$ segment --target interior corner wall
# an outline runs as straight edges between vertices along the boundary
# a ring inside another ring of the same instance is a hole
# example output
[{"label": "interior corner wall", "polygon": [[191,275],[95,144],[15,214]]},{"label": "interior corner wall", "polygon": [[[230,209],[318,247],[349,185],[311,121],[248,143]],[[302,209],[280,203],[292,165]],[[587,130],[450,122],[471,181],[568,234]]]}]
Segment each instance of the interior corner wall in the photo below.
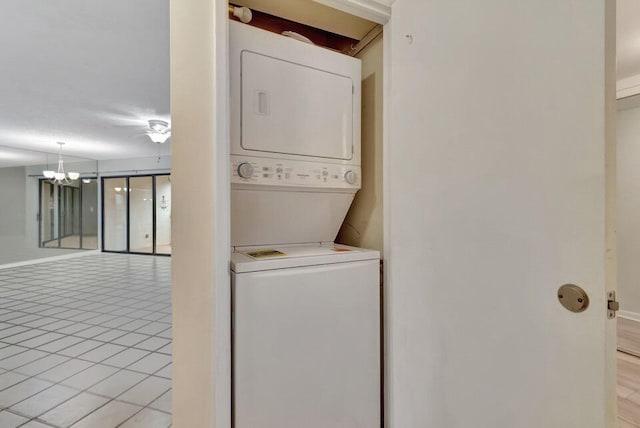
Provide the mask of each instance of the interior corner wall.
[{"label": "interior corner wall", "polygon": [[0,168],[0,198],[1,202],[0,207],[0,265],[17,262],[72,253],[78,250],[51,249],[39,248],[38,241],[38,215],[39,195],[37,178],[29,176],[29,167],[11,167],[9,168]]},{"label": "interior corner wall", "polygon": [[640,106],[617,111],[617,141],[618,145],[617,164],[617,213],[618,285],[618,292],[621,309],[621,315],[626,315],[640,320],[640,262],[640,208]]},{"label": "interior corner wall", "polygon": [[362,121],[361,125],[362,179],[362,188],[358,192],[341,228],[335,242],[354,246],[383,251],[383,231],[382,218],[383,206],[382,185],[383,181],[382,172],[383,108],[383,36],[376,39],[362,52],[358,56],[362,61]]},{"label": "interior corner wall", "polygon": [[23,236],[24,234],[26,221],[25,220],[26,200],[25,195],[26,187],[24,167],[11,167],[7,168],[0,168],[0,199],[2,202],[0,205],[0,237],[5,238],[9,236]]}]

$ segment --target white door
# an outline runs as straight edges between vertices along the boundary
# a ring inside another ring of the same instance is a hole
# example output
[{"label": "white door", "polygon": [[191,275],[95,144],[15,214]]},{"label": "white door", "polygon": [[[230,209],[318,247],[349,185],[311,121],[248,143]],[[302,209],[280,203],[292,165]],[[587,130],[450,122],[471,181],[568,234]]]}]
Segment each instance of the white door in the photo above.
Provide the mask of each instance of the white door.
[{"label": "white door", "polygon": [[[387,33],[387,61],[386,226],[386,424],[390,428],[602,428],[610,425],[615,400],[611,398],[611,347],[604,346],[614,322],[606,319],[605,260],[605,1],[421,0],[395,0]],[[556,296],[559,285],[574,283],[587,290],[591,306],[583,313],[571,313],[560,305]]]}]

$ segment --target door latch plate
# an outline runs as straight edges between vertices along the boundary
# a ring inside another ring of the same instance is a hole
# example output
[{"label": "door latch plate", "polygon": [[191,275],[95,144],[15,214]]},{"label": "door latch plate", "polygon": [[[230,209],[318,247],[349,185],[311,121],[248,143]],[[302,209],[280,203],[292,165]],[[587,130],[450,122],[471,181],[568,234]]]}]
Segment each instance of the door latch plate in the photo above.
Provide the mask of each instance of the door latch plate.
[{"label": "door latch plate", "polygon": [[619,303],[616,299],[616,292],[614,291],[610,291],[608,292],[607,293],[607,300],[608,298],[607,307],[607,315],[608,319],[612,319],[616,317],[616,313],[619,309]]}]

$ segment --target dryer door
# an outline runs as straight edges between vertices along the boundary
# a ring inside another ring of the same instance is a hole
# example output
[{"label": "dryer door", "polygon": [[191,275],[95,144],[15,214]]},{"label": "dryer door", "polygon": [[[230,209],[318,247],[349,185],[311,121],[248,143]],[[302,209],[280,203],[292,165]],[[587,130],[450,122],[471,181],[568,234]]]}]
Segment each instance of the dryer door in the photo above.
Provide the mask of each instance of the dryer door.
[{"label": "dryer door", "polygon": [[241,57],[242,77],[242,118],[241,145],[243,149],[264,152],[349,160],[353,158],[353,83],[352,78],[244,50]]}]

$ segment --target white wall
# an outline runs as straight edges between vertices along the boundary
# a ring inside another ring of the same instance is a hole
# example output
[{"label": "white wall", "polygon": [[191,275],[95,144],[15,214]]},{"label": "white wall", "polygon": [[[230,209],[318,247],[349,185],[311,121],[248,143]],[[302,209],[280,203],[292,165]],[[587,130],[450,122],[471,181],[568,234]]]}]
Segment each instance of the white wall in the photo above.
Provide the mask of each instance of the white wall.
[{"label": "white wall", "polygon": [[26,186],[25,181],[25,167],[12,167],[10,168],[0,168],[0,208],[0,237],[21,235],[24,235],[25,225],[25,190]]},{"label": "white wall", "polygon": [[640,101],[633,104],[626,100],[627,107],[617,112],[617,121],[618,165],[617,172],[618,188],[617,209],[618,259],[618,288],[620,305],[624,315],[640,320]]}]

